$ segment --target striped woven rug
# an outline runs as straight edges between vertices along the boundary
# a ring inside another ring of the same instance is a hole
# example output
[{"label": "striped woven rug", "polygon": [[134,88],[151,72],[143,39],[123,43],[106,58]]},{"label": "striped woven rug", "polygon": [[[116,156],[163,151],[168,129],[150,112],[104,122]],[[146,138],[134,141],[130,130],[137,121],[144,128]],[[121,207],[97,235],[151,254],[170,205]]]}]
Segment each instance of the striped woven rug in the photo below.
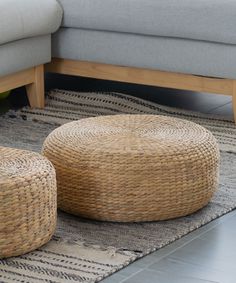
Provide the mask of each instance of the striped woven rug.
[{"label": "striped woven rug", "polygon": [[125,94],[117,93],[86,93],[58,90],[49,92],[46,103],[47,107],[43,110],[32,110],[28,108],[25,108],[21,110],[20,114],[30,119],[42,121],[49,123],[63,124],[72,120],[77,120],[83,118],[102,115],[108,115],[125,113],[130,114],[152,114],[172,116],[189,120],[197,123],[209,129],[216,137],[220,143],[222,149],[230,151],[230,150],[234,151],[236,147],[236,127],[232,120],[225,117],[199,113],[178,109],[161,105]]},{"label": "striped woven rug", "polygon": [[51,241],[46,245],[37,250],[26,255],[5,260],[0,260],[0,282],[24,282],[37,283],[46,282],[51,283],[98,282],[137,259],[146,255],[182,237],[190,232],[236,208],[236,138],[236,128],[233,122],[224,118],[175,109],[153,103],[127,95],[116,93],[82,93],[57,90],[48,93],[45,110],[32,110],[25,108],[17,112],[12,111],[0,119],[0,145],[17,147],[36,151],[40,151],[43,141],[48,134],[59,125],[69,121],[93,116],[124,113],[155,114],[168,115],[187,119],[198,123],[209,129],[218,139],[221,151],[220,186],[209,205],[192,215],[178,219],[160,222],[128,224],[108,223],[87,220],[72,216],[59,211],[57,230]]}]

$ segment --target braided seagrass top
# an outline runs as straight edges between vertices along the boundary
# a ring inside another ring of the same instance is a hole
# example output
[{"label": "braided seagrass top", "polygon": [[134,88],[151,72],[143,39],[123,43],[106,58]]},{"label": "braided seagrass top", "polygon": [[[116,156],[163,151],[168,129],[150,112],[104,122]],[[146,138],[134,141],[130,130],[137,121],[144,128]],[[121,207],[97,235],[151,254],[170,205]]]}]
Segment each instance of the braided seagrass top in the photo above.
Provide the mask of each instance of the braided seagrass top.
[{"label": "braided seagrass top", "polygon": [[9,186],[15,184],[19,185],[19,183],[24,183],[26,184],[36,178],[43,178],[43,176],[47,176],[52,171],[52,167],[51,163],[42,156],[33,152],[22,150],[4,147],[0,147],[0,184],[6,184]]},{"label": "braided seagrass top", "polygon": [[161,158],[167,155],[173,159],[176,155],[189,155],[188,159],[200,149],[204,151],[204,148],[208,150],[210,144],[216,147],[216,140],[210,132],[201,126],[185,120],[163,116],[153,115],[114,115],[112,116],[106,116],[84,119],[66,124],[55,130],[47,139],[47,143],[53,142],[57,144],[57,154],[61,154],[59,148],[63,151],[68,151],[72,150],[74,154],[84,152],[88,152],[88,154],[100,154],[101,151],[108,154],[123,154],[136,153],[160,155]]}]

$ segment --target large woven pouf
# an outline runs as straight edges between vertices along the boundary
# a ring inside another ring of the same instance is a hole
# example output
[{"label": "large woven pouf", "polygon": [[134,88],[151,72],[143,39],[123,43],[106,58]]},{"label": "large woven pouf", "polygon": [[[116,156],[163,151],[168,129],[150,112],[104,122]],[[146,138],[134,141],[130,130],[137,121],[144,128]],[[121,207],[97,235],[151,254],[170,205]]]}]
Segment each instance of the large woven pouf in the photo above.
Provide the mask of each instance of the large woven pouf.
[{"label": "large woven pouf", "polygon": [[24,254],[37,248],[49,241],[55,229],[57,212],[57,197],[56,178],[55,171],[51,163],[44,157],[36,153],[20,150],[0,147],[0,258],[4,258]]},{"label": "large woven pouf", "polygon": [[125,222],[150,221],[168,219],[183,216],[195,212],[207,204],[217,187],[218,175],[219,150],[215,139],[210,132],[198,125],[184,120],[154,115],[116,115],[84,119],[63,125],[51,133],[46,140],[43,147],[43,153],[55,165],[58,181],[58,204],[61,209],[70,213],[92,219]]}]

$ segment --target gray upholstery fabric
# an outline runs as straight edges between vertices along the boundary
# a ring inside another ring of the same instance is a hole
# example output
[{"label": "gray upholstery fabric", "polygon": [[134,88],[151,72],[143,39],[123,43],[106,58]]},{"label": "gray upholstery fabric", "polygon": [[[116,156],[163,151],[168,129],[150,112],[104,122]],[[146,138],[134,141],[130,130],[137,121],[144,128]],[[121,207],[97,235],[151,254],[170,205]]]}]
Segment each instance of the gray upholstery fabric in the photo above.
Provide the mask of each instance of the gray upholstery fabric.
[{"label": "gray upholstery fabric", "polygon": [[193,39],[217,42],[236,44],[236,0],[58,0],[61,4],[64,10],[64,15],[63,26],[68,27],[97,30],[103,30],[123,32],[151,35]]},{"label": "gray upholstery fabric", "polygon": [[32,37],[49,34],[56,31],[60,25],[62,17],[62,10],[60,6],[56,0],[26,0],[22,1],[18,0],[0,0],[0,44],[2,44],[16,40],[25,38]]},{"label": "gray upholstery fabric", "polygon": [[2,76],[17,72],[28,68],[49,62],[51,59],[51,35],[43,36],[16,41],[0,46],[0,76]]},{"label": "gray upholstery fabric", "polygon": [[127,66],[131,66],[192,74],[216,77],[236,78],[236,46],[232,45],[213,43],[201,41],[160,37],[145,36],[125,33],[116,33],[101,31],[95,31],[67,28],[61,28],[53,37],[52,47],[53,51],[53,57],[69,59],[90,61]]}]

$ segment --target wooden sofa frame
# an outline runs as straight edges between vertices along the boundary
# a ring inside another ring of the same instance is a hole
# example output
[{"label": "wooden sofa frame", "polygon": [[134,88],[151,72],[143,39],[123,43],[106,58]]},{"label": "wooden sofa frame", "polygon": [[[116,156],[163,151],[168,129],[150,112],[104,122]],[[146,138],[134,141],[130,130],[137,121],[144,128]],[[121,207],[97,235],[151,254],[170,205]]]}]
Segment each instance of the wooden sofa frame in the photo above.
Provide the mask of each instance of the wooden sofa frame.
[{"label": "wooden sofa frame", "polygon": [[[232,96],[232,100],[234,116],[236,122],[236,80],[232,79],[216,78],[184,74],[146,69],[131,67],[118,66],[105,64],[81,61],[53,58],[52,62],[45,65],[45,71],[55,73],[93,78],[123,82],[146,85],[164,87],[185,90],[218,94],[222,94]],[[0,93],[5,91],[25,85],[30,105],[33,108],[44,108],[44,66],[41,65],[33,68],[0,78]]]},{"label": "wooden sofa frame", "polygon": [[22,71],[12,74],[6,76],[0,77],[0,93],[16,88],[23,86],[26,86],[27,95],[29,100],[30,106],[33,108],[43,108],[44,106],[44,65],[40,65],[35,67]]},{"label": "wooden sofa frame", "polygon": [[146,69],[131,67],[118,66],[105,64],[71,60],[65,59],[54,58],[51,63],[47,64],[45,69],[48,72],[93,78],[116,81],[123,82],[146,85],[194,91],[227,95],[232,96],[232,100],[234,116],[234,120],[236,121],[236,80],[232,79],[216,78],[192,75]]}]

